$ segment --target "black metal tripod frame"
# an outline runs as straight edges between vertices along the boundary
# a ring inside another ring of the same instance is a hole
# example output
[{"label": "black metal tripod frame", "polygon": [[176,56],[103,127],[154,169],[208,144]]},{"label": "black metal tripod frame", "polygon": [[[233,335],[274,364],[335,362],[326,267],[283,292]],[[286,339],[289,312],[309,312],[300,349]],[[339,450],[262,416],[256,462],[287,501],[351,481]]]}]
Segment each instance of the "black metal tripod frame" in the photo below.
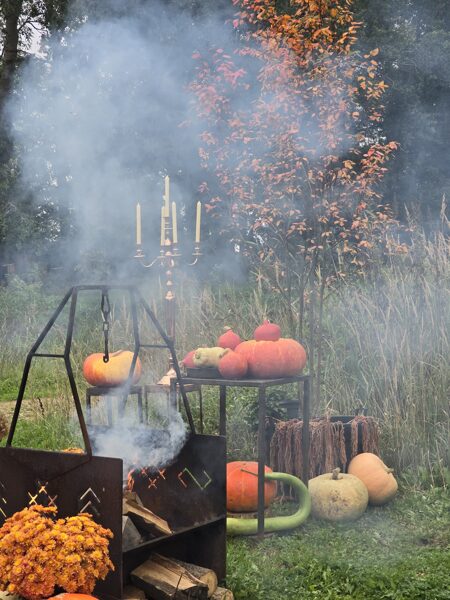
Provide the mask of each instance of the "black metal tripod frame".
[{"label": "black metal tripod frame", "polygon": [[[92,455],[92,449],[71,362],[71,353],[78,295],[81,291],[101,291],[103,295],[111,290],[118,290],[128,294],[129,298],[133,326],[134,346],[133,356],[127,380],[121,388],[121,392],[125,400],[132,385],[133,376],[137,359],[141,348],[147,348],[168,349],[170,353],[191,432],[195,434],[195,426],[190,408],[173,342],[168,336],[151,309],[136,287],[128,285],[79,285],[71,288],[65,295],[33,345],[27,356],[6,445],[11,447],[22,404],[33,358],[58,358],[63,360],[68,378],[87,455]],[[64,309],[70,301],[69,317],[63,354],[38,352],[42,343]],[[141,344],[138,317],[138,304],[142,307],[152,322],[163,341],[161,344]]]}]

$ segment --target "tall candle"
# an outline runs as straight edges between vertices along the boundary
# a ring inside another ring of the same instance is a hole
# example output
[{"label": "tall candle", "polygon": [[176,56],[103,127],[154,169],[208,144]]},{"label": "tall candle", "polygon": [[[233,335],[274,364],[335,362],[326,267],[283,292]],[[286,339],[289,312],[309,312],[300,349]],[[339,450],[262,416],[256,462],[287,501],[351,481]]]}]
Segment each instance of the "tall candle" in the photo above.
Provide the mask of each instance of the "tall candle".
[{"label": "tall candle", "polygon": [[165,205],[164,203],[165,209],[165,215],[164,215],[167,219],[170,215],[170,181],[169,176],[165,176],[165,181],[164,179],[165,185],[164,197]]},{"label": "tall candle", "polygon": [[137,245],[141,245],[142,241],[141,234],[141,207],[139,201],[136,205],[136,243]]},{"label": "tall candle", "polygon": [[176,203],[172,201],[172,228],[173,240],[173,244],[177,244],[178,243],[177,236],[177,220],[176,207]]},{"label": "tall candle", "polygon": [[200,235],[201,215],[201,202],[199,201],[197,202],[196,211],[196,224],[195,239],[195,243],[199,243],[200,241]]},{"label": "tall candle", "polygon": [[165,208],[163,205],[161,208],[161,227],[160,242],[161,246],[165,246]]}]

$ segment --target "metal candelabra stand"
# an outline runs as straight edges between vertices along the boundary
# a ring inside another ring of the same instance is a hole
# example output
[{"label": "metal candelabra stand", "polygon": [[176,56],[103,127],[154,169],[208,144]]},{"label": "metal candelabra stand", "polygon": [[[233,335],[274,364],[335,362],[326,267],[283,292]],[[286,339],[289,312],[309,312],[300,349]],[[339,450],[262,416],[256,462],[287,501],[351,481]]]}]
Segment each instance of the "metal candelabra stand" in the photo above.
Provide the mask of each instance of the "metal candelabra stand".
[{"label": "metal candelabra stand", "polygon": [[[148,263],[142,247],[141,220],[141,208],[139,202],[136,207],[136,253],[134,257],[144,269],[158,267],[164,270],[165,278],[164,285],[165,291],[164,296],[166,331],[173,345],[175,344],[176,332],[176,295],[174,282],[176,269],[181,265],[182,255],[178,246],[177,214],[175,202],[170,203],[170,181],[168,176],[165,176],[165,192],[163,196],[164,201],[161,210],[161,229],[160,254]],[[184,261],[183,266],[190,267],[195,266],[202,255],[200,248],[201,203],[197,201],[196,212],[196,220],[195,241],[191,262]],[[176,377],[172,357],[169,355],[169,370],[157,384],[170,388],[170,380]]]}]

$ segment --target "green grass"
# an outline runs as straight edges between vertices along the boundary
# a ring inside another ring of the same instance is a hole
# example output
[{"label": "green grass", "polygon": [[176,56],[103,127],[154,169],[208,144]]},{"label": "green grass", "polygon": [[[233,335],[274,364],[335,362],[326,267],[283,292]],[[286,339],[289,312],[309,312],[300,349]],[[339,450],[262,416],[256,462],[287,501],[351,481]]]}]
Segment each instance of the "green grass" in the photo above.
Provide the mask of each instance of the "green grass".
[{"label": "green grass", "polygon": [[[299,529],[288,534],[267,536],[261,543],[255,538],[228,538],[227,586],[234,591],[236,600],[381,600],[386,599],[409,600],[450,600],[450,496],[448,488],[430,487],[429,477],[419,480],[411,473],[400,481],[400,493],[387,507],[369,508],[358,522],[337,525],[310,519]],[[54,450],[60,450],[69,446],[82,446],[79,429],[69,417],[69,403],[62,398],[51,401],[37,402],[29,418],[19,420],[13,445]],[[293,504],[277,504],[270,510],[272,514],[286,514],[295,511]],[[251,452],[250,448],[234,448],[234,453]],[[242,412],[240,417],[251,418],[250,410]],[[213,430],[216,422],[211,418],[210,426]],[[251,398],[246,399],[251,409]],[[236,424],[240,420],[236,411]]]},{"label": "green grass", "polygon": [[236,538],[228,540],[228,566],[227,585],[234,591],[236,600],[313,600],[378,600],[387,599],[410,600],[442,600],[450,598],[450,498],[447,489],[433,488],[426,491],[406,489],[387,507],[369,508],[358,522],[345,524],[332,524],[311,519],[294,534],[269,536],[260,543],[255,539]]}]

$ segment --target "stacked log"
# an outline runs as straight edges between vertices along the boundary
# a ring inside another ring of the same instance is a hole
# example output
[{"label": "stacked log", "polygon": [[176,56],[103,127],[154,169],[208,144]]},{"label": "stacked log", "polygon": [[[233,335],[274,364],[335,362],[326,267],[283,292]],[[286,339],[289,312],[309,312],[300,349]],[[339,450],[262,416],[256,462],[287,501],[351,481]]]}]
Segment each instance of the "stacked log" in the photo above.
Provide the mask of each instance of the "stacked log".
[{"label": "stacked log", "polygon": [[179,560],[165,557],[155,553],[146,561],[131,572],[131,580],[134,586],[144,592],[147,597],[156,600],[185,600],[189,599],[204,600],[234,600],[234,596],[230,590],[218,587],[217,576],[213,570]]}]

